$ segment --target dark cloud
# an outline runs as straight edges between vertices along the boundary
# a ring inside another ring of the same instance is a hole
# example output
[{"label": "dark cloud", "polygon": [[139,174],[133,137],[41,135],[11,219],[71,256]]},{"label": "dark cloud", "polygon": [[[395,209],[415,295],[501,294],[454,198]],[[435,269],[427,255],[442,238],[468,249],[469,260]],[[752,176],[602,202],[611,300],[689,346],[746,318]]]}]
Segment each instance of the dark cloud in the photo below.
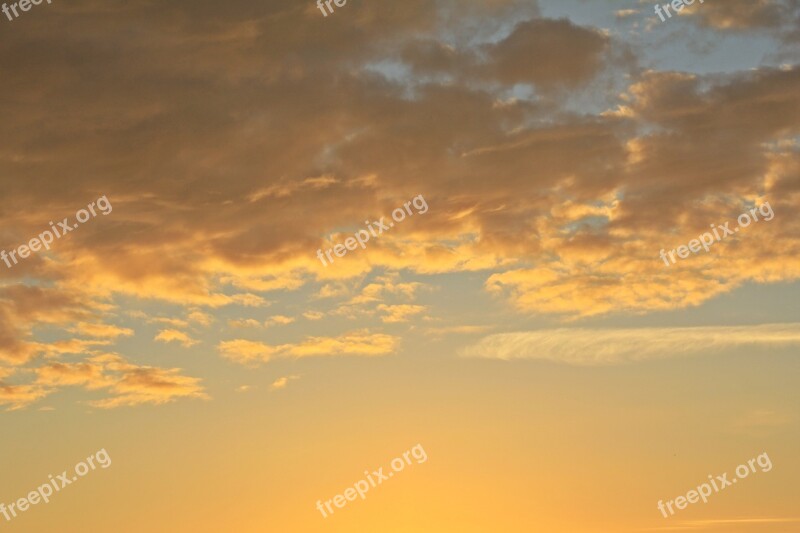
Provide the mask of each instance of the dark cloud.
[{"label": "dark cloud", "polygon": [[[222,306],[274,299],[259,292],[336,283],[377,270],[429,273],[482,272],[487,290],[504,296],[521,311],[583,316],[624,310],[634,312],[692,306],[749,280],[794,280],[800,273],[794,260],[800,229],[789,215],[798,205],[798,72],[791,68],[702,76],[676,72],[639,72],[625,43],[600,29],[541,17],[531,2],[350,2],[325,19],[311,2],[203,2],[81,1],[39,7],[3,27],[0,37],[0,136],[0,248],[12,249],[105,194],[114,212],[96,218],[10,270],[0,264],[0,355],[7,364],[36,366],[42,357],[72,355],[88,360],[117,338],[113,302],[165,301],[208,314]],[[708,269],[712,254],[669,276],[657,257],[658,250],[738,213],[744,204],[769,195],[777,218],[741,239],[746,245],[726,248],[726,265]],[[421,193],[431,212],[411,218],[360,253],[324,271],[313,254],[332,234],[360,228],[365,217],[379,218]],[[119,369],[117,381],[105,388],[119,395],[102,406],[160,402],[164,398],[202,396],[198,383],[170,369]],[[569,98],[588,93],[619,106],[602,113],[575,105]],[[741,31],[773,24],[767,7],[736,15],[749,21]],[[418,308],[410,300],[397,305],[380,299],[369,304],[399,318]],[[34,326],[43,324],[66,332],[60,341],[40,342]],[[84,366],[63,371],[59,382],[83,380]],[[40,389],[5,389],[4,394],[33,399]],[[603,76],[625,81],[629,88],[622,95]],[[726,9],[706,2],[704,17]]]},{"label": "dark cloud", "polygon": [[529,83],[546,86],[560,85],[573,86],[590,79],[602,66],[602,59],[609,46],[609,38],[598,30],[578,26],[566,19],[558,20],[537,19],[524,22],[517,25],[508,37],[498,43],[486,46],[485,51],[492,60],[485,69],[504,83]]}]

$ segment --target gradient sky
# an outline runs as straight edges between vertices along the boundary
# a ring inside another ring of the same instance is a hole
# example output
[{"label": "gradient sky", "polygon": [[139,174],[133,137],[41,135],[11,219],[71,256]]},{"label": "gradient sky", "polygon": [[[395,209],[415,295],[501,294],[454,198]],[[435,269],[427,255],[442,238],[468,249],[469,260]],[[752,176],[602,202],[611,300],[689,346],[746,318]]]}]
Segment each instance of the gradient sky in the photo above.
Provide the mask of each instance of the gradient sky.
[{"label": "gradient sky", "polygon": [[[706,0],[661,23],[649,1],[571,0],[350,0],[326,18],[311,1],[52,0],[0,25],[0,250],[11,251],[104,195],[112,207],[13,267],[0,265],[0,501],[9,504],[104,447],[113,462],[0,527],[18,532],[375,532],[404,533],[705,531],[711,533],[790,533],[800,531],[800,391],[800,222],[800,2],[796,0]],[[665,520],[656,503],[674,498],[766,451],[774,466]],[[429,456],[326,519],[314,508],[419,443]],[[315,256],[421,194],[428,207],[326,267]],[[761,221],[669,267],[658,256],[768,201],[775,218]]]}]

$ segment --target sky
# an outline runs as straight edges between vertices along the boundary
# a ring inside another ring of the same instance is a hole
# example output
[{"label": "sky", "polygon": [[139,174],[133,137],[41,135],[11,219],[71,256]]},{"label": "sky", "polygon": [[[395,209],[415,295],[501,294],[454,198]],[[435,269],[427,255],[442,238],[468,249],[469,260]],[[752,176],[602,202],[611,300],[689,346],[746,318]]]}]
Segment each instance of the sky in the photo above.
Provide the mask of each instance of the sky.
[{"label": "sky", "polygon": [[[600,533],[657,531],[777,533],[799,532],[800,424],[800,222],[800,2],[796,0],[705,0],[660,20],[653,1],[635,0],[351,0],[329,11],[312,1],[55,0],[0,15],[0,530],[21,532],[488,532]],[[736,482],[692,504],[689,492],[725,474]],[[40,487],[66,473],[46,503]],[[393,474],[352,497],[379,470]]]}]

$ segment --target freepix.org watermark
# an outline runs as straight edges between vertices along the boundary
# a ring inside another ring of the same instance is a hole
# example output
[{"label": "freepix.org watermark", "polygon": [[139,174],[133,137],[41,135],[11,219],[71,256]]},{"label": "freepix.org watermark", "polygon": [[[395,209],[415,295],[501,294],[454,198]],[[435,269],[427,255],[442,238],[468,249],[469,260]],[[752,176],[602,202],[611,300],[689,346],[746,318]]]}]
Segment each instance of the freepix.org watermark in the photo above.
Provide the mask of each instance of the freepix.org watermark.
[{"label": "freepix.org watermark", "polygon": [[[339,257],[343,257],[349,251],[355,250],[360,245],[362,249],[366,248],[366,244],[370,239],[370,232],[373,237],[377,237],[394,226],[393,222],[384,223],[385,217],[381,217],[379,221],[374,222],[364,221],[370,231],[362,230],[356,232],[354,237],[347,238],[343,244],[337,244],[324,253],[330,263],[333,263],[332,253]],[[404,203],[404,207],[399,207],[392,212],[392,219],[396,222],[402,222],[406,216],[406,212],[410,217],[414,214],[411,209],[412,204],[418,214],[425,214],[428,210],[428,206],[423,196],[419,194],[410,201]],[[317,250],[317,256],[325,267],[329,266],[325,260],[322,249]]]},{"label": "freepix.org watermark", "polygon": [[[672,14],[670,11],[670,7],[675,10],[676,14],[681,11],[682,11],[685,6],[694,4],[695,0],[673,0],[662,7],[662,6],[658,4],[655,5],[655,12],[663,22],[667,19],[663,16],[665,11],[669,18],[672,18]],[[700,3],[703,4],[705,0],[699,0]]]},{"label": "freepix.org watermark", "polygon": [[[761,472],[769,472],[772,468],[772,463],[766,452],[760,455],[756,458],[748,460],[746,465],[742,464],[737,467],[735,471],[736,478],[728,479],[727,473],[714,477],[711,475],[708,476],[710,483],[704,483],[698,486],[696,490],[691,490],[687,492],[686,496],[679,496],[674,499],[666,502],[666,507],[669,511],[671,516],[675,514],[672,506],[673,502],[678,510],[683,510],[691,503],[696,503],[701,500],[705,504],[711,494],[716,493],[734,484],[740,479],[745,479],[751,472],[756,473],[756,464],[761,468]],[[668,518],[664,502],[660,500],[657,505],[664,518]]]},{"label": "freepix.org watermark", "polygon": [[93,455],[88,457],[85,462],[79,462],[74,468],[75,475],[69,476],[67,469],[55,478],[52,474],[48,475],[49,481],[31,492],[25,497],[19,499],[15,502],[8,505],[0,502],[0,512],[8,522],[17,516],[17,512],[26,512],[31,505],[35,505],[42,501],[49,503],[50,497],[87,474],[99,466],[104,469],[111,465],[111,459],[105,449],[101,449]]},{"label": "freepix.org watermark", "polygon": [[321,500],[317,500],[316,507],[322,514],[323,518],[327,518],[328,513],[333,514],[334,512],[331,503],[338,508],[343,508],[350,501],[354,501],[359,497],[363,500],[370,489],[376,487],[392,477],[396,472],[400,472],[405,468],[406,464],[411,465],[411,458],[415,459],[417,464],[426,462],[428,457],[421,445],[419,444],[402,454],[402,458],[398,457],[392,460],[390,464],[392,470],[387,473],[383,472],[383,467],[371,473],[365,470],[366,479],[359,480],[353,486],[344,490],[343,495],[336,495],[332,498],[325,501],[324,508]]},{"label": "freepix.org watermark", "polygon": [[[40,5],[43,0],[20,0],[19,3],[15,2],[10,5],[10,9],[15,14],[13,19],[9,11],[9,7],[5,2],[0,9],[7,17],[10,22],[21,16],[17,11],[17,6],[21,11],[25,12],[29,11],[33,5]],[[52,3],[52,0],[47,0],[48,5]]]},{"label": "freepix.org watermark", "polygon": [[65,218],[55,226],[51,220],[50,228],[32,239],[26,244],[21,245],[9,252],[4,250],[0,251],[0,259],[10,268],[18,263],[17,255],[21,259],[25,259],[29,257],[31,252],[39,251],[43,246],[48,251],[55,238],[60,238],[79,227],[79,222],[81,225],[97,215],[96,206],[102,215],[106,215],[112,212],[113,208],[105,195],[94,202],[90,203],[86,209],[80,209],[76,214],[77,223],[71,225],[68,218]]},{"label": "freepix.org watermark", "polygon": [[746,228],[753,222],[759,222],[758,213],[762,215],[764,221],[770,221],[775,216],[769,202],[764,202],[761,206],[752,208],[749,212],[742,213],[737,220],[739,226],[731,229],[728,222],[721,226],[710,225],[714,233],[708,232],[689,242],[688,246],[682,245],[666,253],[663,248],[660,252],[660,257],[664,261],[665,265],[670,266],[667,257],[671,260],[673,265],[676,261],[675,254],[682,259],[689,256],[689,252],[696,253],[700,251],[701,247],[707,252],[712,244],[738,232],[742,228]]},{"label": "freepix.org watermark", "polygon": [[[335,13],[334,12],[334,8],[330,5],[333,3],[338,7],[343,7],[347,2],[347,0],[317,0],[317,6],[323,13],[324,17],[328,17],[328,9],[331,14]],[[325,9],[327,6],[327,10]]]}]

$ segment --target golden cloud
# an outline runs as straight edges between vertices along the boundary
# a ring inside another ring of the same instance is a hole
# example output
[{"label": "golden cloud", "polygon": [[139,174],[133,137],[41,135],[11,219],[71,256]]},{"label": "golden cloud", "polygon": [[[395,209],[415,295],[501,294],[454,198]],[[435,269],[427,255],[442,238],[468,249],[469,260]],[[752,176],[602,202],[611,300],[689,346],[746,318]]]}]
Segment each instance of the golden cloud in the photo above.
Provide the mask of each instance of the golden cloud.
[{"label": "golden cloud", "polygon": [[184,347],[188,348],[199,343],[199,341],[194,340],[187,334],[178,330],[170,329],[161,330],[155,337],[154,340],[166,343],[173,342],[178,342]]},{"label": "golden cloud", "polygon": [[242,364],[251,364],[261,362],[267,362],[274,357],[295,357],[366,356],[366,357],[387,355],[393,353],[399,344],[399,338],[385,334],[371,333],[365,330],[351,332],[335,337],[309,337],[297,344],[269,345],[261,342],[239,339],[222,342],[218,345],[218,349],[223,357]]}]

